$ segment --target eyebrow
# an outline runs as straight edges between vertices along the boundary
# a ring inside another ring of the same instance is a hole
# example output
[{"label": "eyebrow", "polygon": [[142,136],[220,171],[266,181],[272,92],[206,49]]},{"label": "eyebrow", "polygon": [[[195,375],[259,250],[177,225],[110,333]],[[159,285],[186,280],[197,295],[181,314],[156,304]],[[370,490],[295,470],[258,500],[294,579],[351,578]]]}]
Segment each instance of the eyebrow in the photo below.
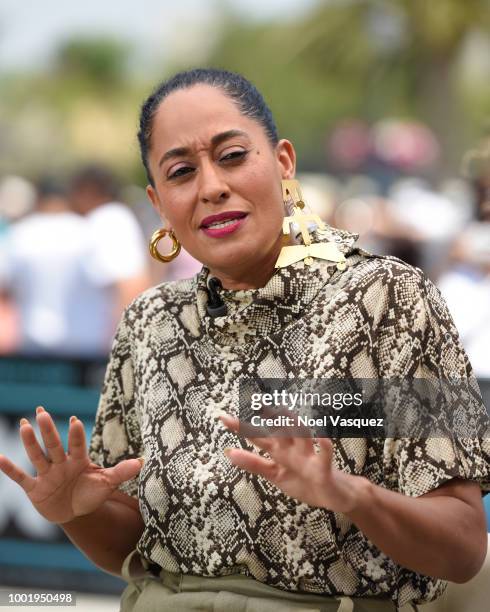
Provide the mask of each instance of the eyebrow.
[{"label": "eyebrow", "polygon": [[[214,135],[211,139],[211,145],[216,146],[229,139],[235,137],[240,136],[249,139],[248,134],[241,130],[235,129],[231,129]],[[162,156],[158,164],[159,168],[166,160],[176,157],[185,156],[190,153],[190,149],[187,147],[178,147],[169,150]]]}]

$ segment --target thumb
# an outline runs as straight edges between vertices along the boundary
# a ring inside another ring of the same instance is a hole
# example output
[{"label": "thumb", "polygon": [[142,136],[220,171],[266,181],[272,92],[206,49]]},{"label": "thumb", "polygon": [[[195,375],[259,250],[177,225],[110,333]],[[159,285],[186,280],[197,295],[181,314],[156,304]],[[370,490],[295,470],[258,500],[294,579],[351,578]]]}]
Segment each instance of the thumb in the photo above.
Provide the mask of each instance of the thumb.
[{"label": "thumb", "polygon": [[114,467],[105,469],[105,475],[110,485],[116,487],[122,483],[135,477],[141,470],[143,463],[143,458],[139,458],[137,459],[133,459],[123,460]]}]

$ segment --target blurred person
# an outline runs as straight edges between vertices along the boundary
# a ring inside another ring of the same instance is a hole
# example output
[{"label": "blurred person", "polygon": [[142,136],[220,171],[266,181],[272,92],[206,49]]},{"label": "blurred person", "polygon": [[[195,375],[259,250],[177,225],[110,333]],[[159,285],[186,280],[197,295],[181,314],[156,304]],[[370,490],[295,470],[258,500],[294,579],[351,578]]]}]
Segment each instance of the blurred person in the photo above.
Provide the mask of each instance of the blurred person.
[{"label": "blurred person", "polygon": [[[172,259],[183,244],[204,266],[193,279],[162,284],[144,293],[124,312],[113,346],[88,453],[81,420],[70,417],[67,455],[50,414],[40,406],[35,414],[46,449],[44,453],[28,419],[21,419],[20,435],[37,475],[31,476],[1,456],[0,469],[22,486],[32,503],[46,519],[60,524],[71,539],[96,565],[129,581],[121,601],[122,612],[244,609],[255,611],[329,610],[338,612],[411,610],[442,593],[445,579],[464,583],[477,573],[486,555],[487,537],[480,491],[490,488],[488,451],[480,437],[428,440],[418,434],[385,439],[340,437],[315,439],[297,436],[244,438],[239,429],[239,380],[383,377],[472,380],[472,370],[440,294],[422,272],[396,259],[369,255],[358,250],[354,234],[318,224],[313,236],[316,256],[306,234],[285,236],[285,225],[311,219],[299,216],[304,203],[295,179],[296,155],[291,142],[278,136],[272,114],[257,89],[241,75],[213,69],[198,69],[178,74],[160,84],[142,105],[139,136],[142,160],[148,174],[147,196],[169,225],[151,240],[155,250],[162,234],[172,237]],[[484,414],[475,390],[475,403],[464,402],[461,415],[479,420]]]},{"label": "blurred person", "polygon": [[37,186],[37,200],[33,212],[11,226],[0,246],[0,287],[17,309],[19,322],[18,343],[10,348],[24,354],[42,355],[51,354],[75,354],[85,345],[84,330],[80,328],[77,315],[76,296],[82,274],[82,263],[87,244],[86,224],[80,216],[71,211],[63,189],[56,180],[46,176]]},{"label": "blurred person", "polygon": [[150,286],[150,279],[145,240],[136,218],[129,208],[118,200],[120,191],[118,181],[111,170],[101,164],[92,164],[78,170],[72,178],[69,193],[72,209],[86,219],[90,246],[85,262],[85,271],[92,285],[92,296],[86,296],[85,326],[92,322],[92,338],[99,338],[98,345],[105,353],[109,349],[117,323],[123,310],[137,295]]},{"label": "blurred person", "polygon": [[392,217],[407,228],[415,237],[420,256],[420,265],[430,278],[435,278],[446,260],[449,247],[453,240],[462,230],[467,219],[466,211],[456,202],[432,187],[423,179],[413,176],[400,179],[394,183],[388,193],[387,201]]},{"label": "blurred person", "polygon": [[467,159],[466,172],[474,191],[475,199],[475,217],[455,240],[449,255],[448,268],[439,278],[438,285],[446,299],[451,312],[460,331],[462,341],[470,357],[477,376],[490,379],[490,138],[481,144],[479,148],[471,152]]},{"label": "blurred person", "polygon": [[[37,356],[48,355],[97,358],[107,355],[118,318],[122,310],[147,283],[145,272],[142,239],[139,229],[129,212],[121,204],[115,204],[115,215],[110,205],[109,219],[103,216],[101,222],[97,215],[85,217],[73,211],[65,190],[55,179],[48,177],[39,181],[37,201],[34,212],[13,225],[1,244],[0,271],[0,286],[17,309],[19,323],[18,342],[7,347],[20,353]],[[128,244],[117,244],[122,254],[107,250],[115,245],[108,237],[105,241],[103,233],[112,220],[111,235],[118,233]],[[121,271],[119,264],[126,265]]]},{"label": "blurred person", "polygon": [[20,219],[32,211],[35,205],[36,197],[36,192],[35,188],[29,181],[22,177],[12,175],[3,177],[0,181],[0,239],[10,224]]},{"label": "blurred person", "polygon": [[359,245],[368,251],[374,253],[394,256],[413,266],[422,267],[421,247],[422,237],[416,230],[400,221],[393,213],[389,200],[380,196],[358,194],[357,197],[352,197],[338,204],[332,217],[333,225],[342,228],[359,235]]},{"label": "blurred person", "polygon": [[20,343],[20,322],[15,305],[7,292],[0,289],[0,355],[13,353],[18,350]]},{"label": "blurred person", "polygon": [[[0,181],[0,255],[2,251],[1,244],[7,237],[9,229],[13,223],[32,211],[36,198],[35,189],[29,181],[19,176],[5,176]],[[20,346],[20,324],[18,312],[9,294],[0,285],[0,354],[12,353]]]}]

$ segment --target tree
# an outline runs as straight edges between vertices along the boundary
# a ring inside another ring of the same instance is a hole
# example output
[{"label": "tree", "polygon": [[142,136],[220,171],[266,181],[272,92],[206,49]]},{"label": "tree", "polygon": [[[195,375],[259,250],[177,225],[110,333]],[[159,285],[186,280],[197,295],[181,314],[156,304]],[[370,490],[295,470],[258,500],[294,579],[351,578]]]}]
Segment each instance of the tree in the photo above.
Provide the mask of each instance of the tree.
[{"label": "tree", "polygon": [[[436,133],[447,154],[446,166],[449,171],[457,170],[462,150],[474,135],[471,131],[475,121],[475,111],[463,105],[455,67],[468,35],[477,28],[490,26],[490,2],[486,0],[439,0],[433,3],[422,0],[332,0],[320,3],[302,19],[291,23],[243,24],[229,17],[222,37],[210,59],[211,65],[222,65],[242,72],[254,81],[264,93],[275,113],[282,134],[294,137],[302,157],[311,168],[319,164],[312,161],[322,152],[325,132],[339,117],[354,116],[371,121],[390,115],[408,115],[426,121]],[[489,81],[480,86],[489,89]]]},{"label": "tree", "polygon": [[98,88],[106,89],[121,86],[126,75],[127,65],[129,54],[129,47],[124,41],[105,38],[77,38],[69,40],[59,48],[55,62],[58,73],[63,76],[87,82]]}]

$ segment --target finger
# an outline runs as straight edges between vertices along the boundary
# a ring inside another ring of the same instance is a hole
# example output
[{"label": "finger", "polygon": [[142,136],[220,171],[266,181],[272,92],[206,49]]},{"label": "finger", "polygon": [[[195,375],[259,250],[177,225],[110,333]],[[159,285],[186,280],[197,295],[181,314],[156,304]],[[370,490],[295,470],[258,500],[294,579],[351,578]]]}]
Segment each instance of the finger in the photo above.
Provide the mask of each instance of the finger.
[{"label": "finger", "polygon": [[312,437],[312,432],[307,426],[300,424],[297,412],[284,408],[278,408],[262,407],[260,414],[255,415],[261,420],[258,422],[241,421],[228,415],[223,419],[223,423],[231,429],[240,433],[250,440],[257,440],[257,445],[266,450],[271,449],[271,443],[266,440],[270,439],[277,439],[281,440],[279,448],[284,449],[289,446],[296,445],[296,452],[301,452],[305,454],[310,454],[313,448]]},{"label": "finger", "polygon": [[292,438],[292,441],[289,448],[289,452],[293,455],[301,454],[306,456],[312,454],[314,451],[314,447],[313,440],[311,436],[309,430],[306,434],[304,431],[299,431],[296,436]]},{"label": "finger", "polygon": [[24,448],[29,459],[39,475],[45,474],[50,469],[50,463],[47,458],[37,439],[33,428],[26,418],[20,420],[20,434]]},{"label": "finger", "polygon": [[48,456],[53,464],[59,464],[66,461],[66,454],[58,431],[50,414],[40,407],[36,412],[36,417],[46,450]]},{"label": "finger", "polygon": [[328,438],[318,438],[317,441],[320,448],[320,454],[324,459],[328,467],[332,467],[333,458],[333,454],[334,450],[332,441]]},{"label": "finger", "polygon": [[254,453],[242,449],[230,448],[224,451],[229,460],[236,466],[251,473],[263,476],[267,479],[273,481],[277,475],[278,471],[278,466],[274,461],[261,457]]},{"label": "finger", "polygon": [[[235,433],[240,434],[244,434],[250,439],[249,432],[254,432],[257,434],[263,433],[265,435],[262,437],[268,436],[272,430],[266,427],[259,426],[253,425],[245,421],[241,421],[236,417],[229,415],[220,415],[219,418],[226,427]],[[256,436],[258,438],[262,436]]]},{"label": "finger", "polygon": [[[293,425],[290,429],[291,431],[291,435],[296,438],[301,438],[307,440],[312,440],[313,434],[312,429],[306,425],[301,423],[299,419],[301,414],[295,413],[291,417],[293,421]],[[308,445],[309,448],[313,445]]]},{"label": "finger", "polygon": [[68,452],[73,459],[85,459],[87,455],[87,450],[84,426],[82,422],[75,416],[71,416],[70,421],[68,435]]},{"label": "finger", "polygon": [[273,458],[281,457],[281,463],[284,463],[284,458],[287,458],[287,463],[294,464],[296,461],[299,455],[304,456],[308,456],[314,452],[314,447],[312,438],[308,437],[291,437],[289,438],[277,438],[277,445],[271,449],[270,453]]},{"label": "finger", "polygon": [[239,419],[230,415],[220,415],[219,418],[226,427],[232,431],[236,433],[238,433],[239,429]]},{"label": "finger", "polygon": [[270,454],[273,453],[279,442],[277,438],[263,437],[247,437],[246,439],[252,444],[258,448]]},{"label": "finger", "polygon": [[[291,417],[289,413],[283,409],[267,407],[263,407],[260,412],[255,414],[253,420],[240,423],[241,431],[245,434],[247,438],[273,438],[277,437],[288,438],[292,435],[290,431]],[[254,420],[257,416],[259,421]]]},{"label": "finger", "polygon": [[34,488],[35,484],[35,479],[30,476],[25,472],[17,466],[6,457],[4,455],[0,455],[0,469],[5,475],[18,484],[23,488],[26,493],[28,493]]},{"label": "finger", "polygon": [[125,505],[135,510],[139,511],[139,501],[135,498],[128,495],[124,493],[118,489],[115,489],[110,496],[108,500],[116,501]]},{"label": "finger", "polygon": [[[238,418],[227,415],[220,415],[219,418],[227,428],[236,433],[243,433],[249,441],[253,444],[266,451],[267,451],[273,446],[273,440],[268,437],[264,437],[268,434],[268,430],[266,428],[256,427],[257,426],[251,427],[246,423],[241,423]],[[250,436],[249,433],[261,433],[263,432],[265,436]]]},{"label": "finger", "polygon": [[282,417],[278,425],[272,429],[270,435],[278,440],[278,444],[275,448],[276,451],[284,451],[288,450],[293,455],[299,453],[307,455],[313,451],[312,433],[310,429],[299,422],[298,413],[281,408],[276,411],[275,418]]},{"label": "finger", "polygon": [[110,485],[114,488],[120,485],[120,484],[137,476],[143,464],[143,459],[141,458],[135,459],[123,460],[115,466],[111,468],[105,468],[104,473]]},{"label": "finger", "polygon": [[[297,425],[294,427],[278,427],[272,430],[255,426],[252,429],[245,424],[247,430],[243,433],[248,433],[249,431],[270,433],[270,436],[253,436],[247,435],[247,440],[260,449],[272,455],[278,454],[287,449],[292,450],[293,456],[295,451],[304,454],[310,454],[313,450],[313,443],[310,432],[307,428]],[[226,427],[235,432],[239,431],[241,424],[238,418],[227,415],[220,415],[220,419]],[[294,437],[283,434],[291,432],[302,435],[300,437]],[[278,432],[282,434],[278,436]],[[294,419],[294,417],[289,418]]]},{"label": "finger", "polygon": [[281,463],[283,462],[282,458],[289,457],[290,461],[294,462],[298,454],[307,455],[311,454],[314,449],[313,440],[309,437],[290,437],[283,436],[279,437],[247,437],[248,440],[255,446],[269,453],[274,458],[281,457]]}]

